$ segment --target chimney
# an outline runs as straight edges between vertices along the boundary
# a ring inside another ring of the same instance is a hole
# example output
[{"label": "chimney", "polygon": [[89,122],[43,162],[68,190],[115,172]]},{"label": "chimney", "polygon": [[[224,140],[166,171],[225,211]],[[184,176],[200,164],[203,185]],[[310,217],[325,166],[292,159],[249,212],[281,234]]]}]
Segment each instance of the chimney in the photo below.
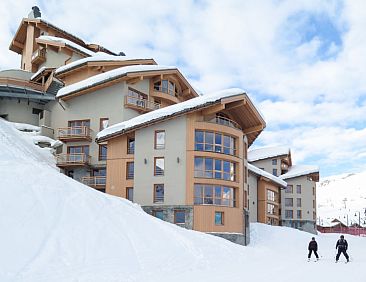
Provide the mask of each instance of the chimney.
[{"label": "chimney", "polygon": [[35,18],[39,18],[41,17],[41,13],[39,8],[38,6],[34,6],[33,5],[32,10],[28,15],[28,18],[34,19]]}]

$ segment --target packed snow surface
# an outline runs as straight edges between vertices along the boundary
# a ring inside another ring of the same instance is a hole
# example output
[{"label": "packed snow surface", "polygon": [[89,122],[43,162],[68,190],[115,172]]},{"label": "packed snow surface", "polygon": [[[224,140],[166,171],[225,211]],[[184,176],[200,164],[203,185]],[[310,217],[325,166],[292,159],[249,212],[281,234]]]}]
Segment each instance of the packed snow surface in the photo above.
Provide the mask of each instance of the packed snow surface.
[{"label": "packed snow surface", "polygon": [[289,154],[290,152],[290,148],[288,147],[280,146],[276,146],[274,147],[266,147],[255,149],[248,151],[248,161],[253,162],[259,160],[275,157]]},{"label": "packed snow surface", "polygon": [[348,225],[359,223],[359,218],[362,226],[366,226],[366,188],[364,184],[366,177],[366,172],[351,174],[346,174],[325,178],[317,186],[318,224],[320,218],[320,225],[328,225],[334,219],[338,219],[347,226],[347,217],[348,219]]},{"label": "packed snow surface", "polygon": [[282,179],[288,179],[297,177],[307,175],[314,173],[319,173],[319,168],[318,166],[306,165],[294,165],[289,168],[288,172],[280,176],[278,176]]},{"label": "packed snow surface", "polygon": [[103,194],[79,183],[61,174],[49,164],[43,150],[37,147],[10,124],[0,120],[0,176],[1,180],[0,215],[0,281],[35,281],[39,282],[78,281],[135,281],[163,282],[204,281],[212,282],[225,281],[262,281],[283,282],[296,280],[297,282],[320,281],[342,282],[347,281],[364,282],[365,278],[363,268],[366,262],[366,239],[348,236],[349,250],[352,260],[350,264],[334,263],[335,242],[339,235],[332,234],[316,236],[319,246],[320,261],[316,263],[306,261],[307,245],[312,235],[292,229],[258,224],[251,224],[251,244],[247,247],[236,245],[218,237],[184,229],[152,217],[143,212],[140,207],[126,200]]},{"label": "packed snow surface", "polygon": [[251,171],[256,174],[267,178],[272,180],[274,182],[282,186],[282,187],[286,187],[287,185],[287,183],[283,180],[278,177],[275,176],[253,165],[248,163],[248,167],[249,171]]}]

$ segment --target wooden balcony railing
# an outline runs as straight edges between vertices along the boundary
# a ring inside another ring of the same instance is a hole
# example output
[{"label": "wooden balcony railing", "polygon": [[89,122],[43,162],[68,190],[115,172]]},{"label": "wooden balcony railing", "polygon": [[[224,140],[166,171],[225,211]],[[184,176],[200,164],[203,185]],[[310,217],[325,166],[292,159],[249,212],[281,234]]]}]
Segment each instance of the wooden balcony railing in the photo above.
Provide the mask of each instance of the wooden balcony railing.
[{"label": "wooden balcony railing", "polygon": [[75,127],[58,128],[58,138],[59,140],[64,142],[77,141],[91,141],[91,134],[90,136],[91,131],[89,127],[85,126],[79,126]]},{"label": "wooden balcony railing", "polygon": [[40,49],[39,49],[35,51],[32,55],[31,61],[32,63],[37,64],[43,63],[46,59],[46,49],[44,48]]},{"label": "wooden balcony railing", "polygon": [[82,183],[88,186],[98,189],[104,189],[106,185],[106,176],[85,176],[87,177],[82,177]]},{"label": "wooden balcony railing", "polygon": [[41,84],[27,81],[28,80],[23,80],[15,78],[5,77],[0,77],[0,85],[3,85],[16,86],[24,88],[29,88],[38,91],[43,92],[44,90],[44,88]]},{"label": "wooden balcony railing", "polygon": [[90,158],[92,158],[88,155],[83,153],[76,153],[74,154],[62,154],[56,155],[56,163],[58,167],[81,166],[85,166],[90,164]]},{"label": "wooden balcony railing", "polygon": [[128,107],[134,108],[141,111],[146,112],[159,109],[160,108],[160,104],[154,102],[149,100],[136,97],[130,95],[126,95],[128,96],[125,96],[125,106]]},{"label": "wooden balcony railing", "polygon": [[242,130],[240,125],[236,122],[228,118],[219,116],[216,116],[216,117],[208,121],[210,122],[226,126]]}]

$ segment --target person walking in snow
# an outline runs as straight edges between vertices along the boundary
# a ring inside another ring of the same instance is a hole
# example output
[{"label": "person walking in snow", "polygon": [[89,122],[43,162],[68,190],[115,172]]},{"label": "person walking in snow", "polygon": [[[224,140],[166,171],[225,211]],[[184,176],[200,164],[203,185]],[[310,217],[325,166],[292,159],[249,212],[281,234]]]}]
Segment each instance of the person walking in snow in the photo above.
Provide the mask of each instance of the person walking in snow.
[{"label": "person walking in snow", "polygon": [[317,243],[314,236],[313,238],[312,236],[312,240],[309,242],[308,249],[309,251],[308,256],[308,260],[309,262],[312,254],[312,252],[314,252],[316,259],[319,260],[319,257],[317,253],[318,247]]},{"label": "person walking in snow", "polygon": [[336,262],[338,262],[339,258],[341,253],[344,253],[343,254],[347,260],[348,263],[349,261],[349,256],[346,251],[347,251],[348,247],[348,243],[347,242],[344,238],[344,235],[341,235],[339,240],[337,241],[336,245],[336,249],[338,249],[338,252],[336,256]]}]

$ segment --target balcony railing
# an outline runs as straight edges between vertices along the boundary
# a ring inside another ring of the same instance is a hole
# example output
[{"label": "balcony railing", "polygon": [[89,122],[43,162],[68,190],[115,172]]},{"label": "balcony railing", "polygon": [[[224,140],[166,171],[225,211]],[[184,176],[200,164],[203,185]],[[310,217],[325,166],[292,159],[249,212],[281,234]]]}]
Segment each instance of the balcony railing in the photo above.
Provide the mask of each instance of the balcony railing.
[{"label": "balcony railing", "polygon": [[87,177],[82,177],[82,183],[88,186],[98,189],[104,189],[106,185],[106,177],[104,176],[85,176]]},{"label": "balcony railing", "polygon": [[83,126],[76,126],[78,127],[73,127],[59,128],[58,131],[58,139],[65,142],[70,141],[91,141],[90,131],[91,131],[89,127]]},{"label": "balcony railing", "polygon": [[90,163],[90,156],[86,154],[82,153],[76,153],[74,154],[62,154],[56,155],[56,162],[57,166],[61,167],[76,166],[82,166],[89,165]]},{"label": "balcony railing", "polygon": [[178,97],[180,95],[178,95],[179,93],[174,90],[169,89],[166,87],[158,86],[154,85],[154,90],[157,91],[162,92],[174,97]]},{"label": "balcony railing", "polygon": [[160,108],[160,104],[154,102],[149,100],[136,97],[131,95],[127,95],[126,97],[125,95],[125,106],[130,107],[132,107],[145,112],[156,110]]},{"label": "balcony railing", "polygon": [[44,91],[44,87],[41,84],[24,80],[15,78],[7,77],[0,77],[0,85],[18,86],[24,88],[30,88],[39,91]]},{"label": "balcony railing", "polygon": [[37,64],[44,62],[46,59],[46,49],[44,48],[36,50],[32,55],[32,57],[31,59],[32,63]]},{"label": "balcony railing", "polygon": [[164,201],[164,196],[159,196],[155,195],[154,199],[154,203],[163,203]]},{"label": "balcony railing", "polygon": [[228,118],[219,116],[216,116],[216,117],[210,120],[209,121],[209,122],[218,124],[234,128],[242,130],[242,129],[238,123]]}]

